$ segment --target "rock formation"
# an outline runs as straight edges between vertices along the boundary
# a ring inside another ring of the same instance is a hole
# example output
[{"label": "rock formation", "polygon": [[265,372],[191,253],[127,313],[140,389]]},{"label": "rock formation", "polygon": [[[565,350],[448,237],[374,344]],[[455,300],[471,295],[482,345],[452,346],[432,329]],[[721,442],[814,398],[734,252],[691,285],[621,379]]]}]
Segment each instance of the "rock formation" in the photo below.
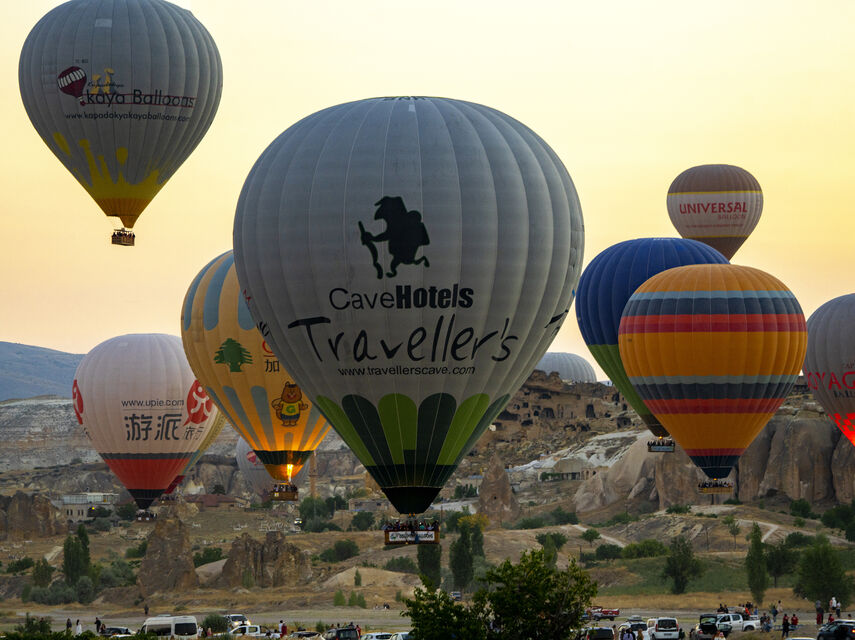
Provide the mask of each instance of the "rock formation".
[{"label": "rock formation", "polygon": [[841,435],[831,459],[832,476],[835,495],[838,502],[848,504],[855,500],[855,445],[845,436]]},{"label": "rock formation", "polygon": [[147,597],[156,592],[192,589],[198,585],[198,580],[194,565],[188,528],[179,519],[165,517],[158,520],[148,539],[146,554],[142,560],[138,574],[137,583],[143,597]]},{"label": "rock formation", "polygon": [[65,531],[66,527],[59,512],[53,505],[48,498],[42,495],[29,495],[19,491],[11,497],[0,496],[0,540],[19,540],[58,535]]},{"label": "rock formation", "polygon": [[286,542],[284,533],[278,532],[267,532],[264,542],[256,540],[246,533],[234,540],[230,549],[220,577],[216,582],[219,586],[232,587],[250,586],[271,587],[307,583],[313,575],[310,560],[307,554],[294,545]]},{"label": "rock formation", "polygon": [[498,455],[494,454],[491,459],[479,489],[479,501],[478,512],[486,515],[492,523],[508,522],[517,520],[520,515],[520,506],[512,491],[511,484],[503,463]]}]

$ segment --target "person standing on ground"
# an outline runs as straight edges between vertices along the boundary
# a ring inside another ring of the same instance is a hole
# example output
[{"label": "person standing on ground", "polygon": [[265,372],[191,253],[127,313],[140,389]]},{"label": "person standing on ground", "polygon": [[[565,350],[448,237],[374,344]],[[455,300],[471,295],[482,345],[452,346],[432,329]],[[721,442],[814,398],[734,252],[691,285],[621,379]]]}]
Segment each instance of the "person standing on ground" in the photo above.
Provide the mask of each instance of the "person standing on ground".
[{"label": "person standing on ground", "polygon": [[782,639],[787,638],[790,630],[790,623],[787,614],[785,613],[782,620]]},{"label": "person standing on ground", "polygon": [[77,619],[75,629],[75,635],[81,635],[83,631],[82,626],[79,619]]},{"label": "person standing on ground", "polygon": [[823,624],[823,608],[820,600],[816,600],[815,604],[816,614],[816,623],[818,626]]}]

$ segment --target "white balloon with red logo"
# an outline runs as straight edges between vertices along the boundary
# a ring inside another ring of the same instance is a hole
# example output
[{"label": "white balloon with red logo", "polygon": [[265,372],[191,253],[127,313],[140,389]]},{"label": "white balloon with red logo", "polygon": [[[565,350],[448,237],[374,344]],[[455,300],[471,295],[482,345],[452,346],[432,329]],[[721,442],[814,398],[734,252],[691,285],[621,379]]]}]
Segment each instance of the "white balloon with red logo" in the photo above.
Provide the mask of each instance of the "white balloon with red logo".
[{"label": "white balloon with red logo", "polygon": [[195,377],[185,357],[180,337],[161,334],[132,334],[111,338],[92,349],[79,364],[72,387],[74,411],[95,448],[142,509],[146,509],[184,468],[216,420],[217,409]]},{"label": "white balloon with red logo", "polygon": [[820,306],[807,320],[808,342],[803,372],[808,385],[816,399],[847,438],[855,445],[855,294],[848,294],[833,299]]}]

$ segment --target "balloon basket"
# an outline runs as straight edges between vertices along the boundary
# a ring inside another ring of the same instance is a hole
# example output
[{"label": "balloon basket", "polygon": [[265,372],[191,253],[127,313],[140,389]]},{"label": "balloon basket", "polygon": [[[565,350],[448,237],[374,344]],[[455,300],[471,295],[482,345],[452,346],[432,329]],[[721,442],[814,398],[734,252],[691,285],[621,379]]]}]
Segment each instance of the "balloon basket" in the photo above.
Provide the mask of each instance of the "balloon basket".
[{"label": "balloon basket", "polygon": [[702,494],[732,494],[733,490],[733,485],[716,485],[714,486],[699,486],[698,491]]},{"label": "balloon basket", "polygon": [[136,515],[136,522],[147,522],[154,521],[157,515],[149,511],[138,511]]},{"label": "balloon basket", "polygon": [[673,453],[675,450],[675,444],[672,440],[671,442],[666,441],[664,442],[652,442],[648,443],[648,451],[658,453]]},{"label": "balloon basket", "polygon": [[435,521],[431,522],[425,521],[410,520],[401,522],[397,521],[383,526],[384,536],[384,543],[388,546],[395,546],[419,544],[438,544],[440,539],[439,524]]},{"label": "balloon basket", "polygon": [[273,501],[279,501],[283,502],[288,501],[298,501],[298,488],[292,485],[276,485],[270,493],[270,499]]},{"label": "balloon basket", "polygon": [[115,229],[111,237],[111,242],[113,245],[126,246],[135,246],[135,234],[130,230],[122,228],[124,229]]}]

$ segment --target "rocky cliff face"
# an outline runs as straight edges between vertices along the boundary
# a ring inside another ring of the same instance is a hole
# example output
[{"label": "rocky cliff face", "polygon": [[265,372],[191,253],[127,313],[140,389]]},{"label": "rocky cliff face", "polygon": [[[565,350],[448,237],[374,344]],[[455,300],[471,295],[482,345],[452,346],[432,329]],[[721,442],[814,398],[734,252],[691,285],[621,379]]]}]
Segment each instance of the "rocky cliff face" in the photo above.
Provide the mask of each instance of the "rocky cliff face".
[{"label": "rocky cliff face", "polygon": [[146,554],[142,560],[137,578],[137,583],[142,596],[147,597],[154,593],[195,588],[199,584],[194,565],[188,528],[177,518],[160,518],[148,539]]},{"label": "rocky cliff face", "polygon": [[57,509],[53,506],[48,498],[42,495],[29,495],[19,491],[12,497],[0,496],[0,540],[20,540],[57,535],[65,531],[66,527]]},{"label": "rocky cliff face", "polygon": [[294,545],[286,542],[283,532],[268,532],[264,541],[256,541],[247,532],[233,542],[217,583],[221,586],[230,587],[248,586],[273,587],[308,583],[312,575],[311,563],[307,554]]},{"label": "rocky cliff face", "polygon": [[486,515],[492,523],[512,522],[520,517],[520,506],[513,492],[508,474],[501,460],[498,455],[494,455],[491,459],[486,473],[479,488],[478,512]]}]

